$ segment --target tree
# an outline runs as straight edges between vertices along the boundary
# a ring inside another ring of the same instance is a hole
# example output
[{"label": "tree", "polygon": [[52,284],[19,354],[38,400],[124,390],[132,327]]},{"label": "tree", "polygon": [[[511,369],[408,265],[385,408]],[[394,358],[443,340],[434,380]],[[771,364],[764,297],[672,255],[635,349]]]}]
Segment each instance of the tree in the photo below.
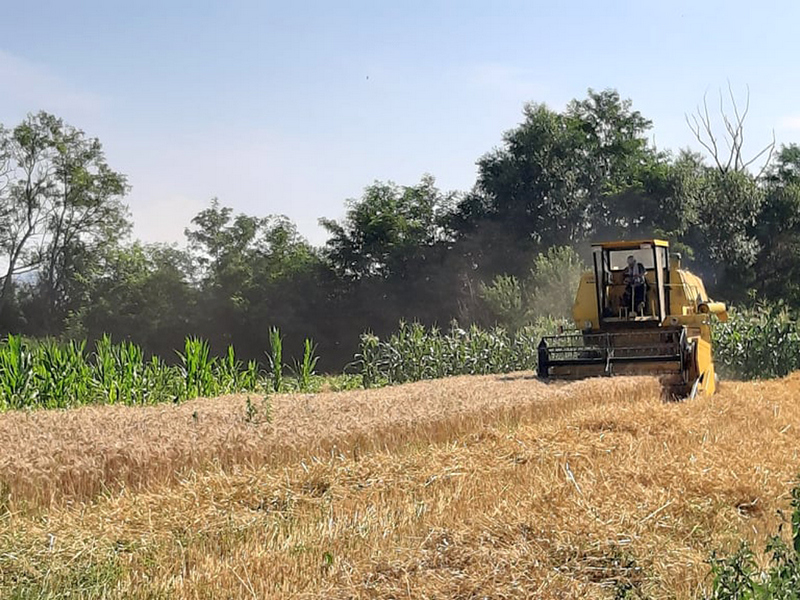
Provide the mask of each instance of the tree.
[{"label": "tree", "polygon": [[221,207],[215,197],[210,207],[200,212],[192,221],[194,227],[185,231],[194,258],[200,268],[201,285],[207,289],[214,289],[234,299],[237,292],[247,285],[251,285],[256,276],[271,280],[279,279],[303,270],[310,264],[318,262],[316,252],[298,232],[295,225],[283,215],[257,217],[241,214],[234,217],[231,207]]},{"label": "tree", "polygon": [[660,157],[648,144],[645,134],[652,126],[652,122],[633,109],[631,100],[623,99],[615,90],[594,91],[590,89],[586,99],[570,101],[565,114],[576,123],[575,127],[580,132],[579,143],[580,152],[584,158],[584,164],[580,165],[577,177],[586,200],[587,231],[591,234],[616,227],[626,229],[637,225],[636,221],[644,216],[640,202],[623,204],[618,201],[632,192],[638,201],[647,193],[641,179],[644,173],[658,165]]},{"label": "tree", "polygon": [[68,332],[71,337],[97,339],[107,332],[115,338],[133,341],[147,350],[166,358],[173,355],[173,350],[180,347],[185,337],[193,332],[196,322],[197,290],[191,285],[192,262],[188,253],[173,246],[135,242],[127,247],[115,247],[106,254],[103,266],[88,283],[83,304],[68,317]]},{"label": "tree", "polygon": [[83,132],[44,112],[26,117],[14,130],[0,129],[0,163],[4,173],[0,187],[0,252],[5,269],[0,290],[0,311],[9,299],[14,278],[25,273],[35,273],[41,322],[44,329],[51,329],[65,316],[78,294],[74,289],[101,252],[117,243],[130,229],[127,210],[121,201],[128,189],[126,178],[108,167],[100,142],[95,138],[87,138]]},{"label": "tree", "polygon": [[531,309],[534,316],[538,317],[547,316],[567,319],[571,318],[572,310],[572,303],[582,275],[586,270],[586,266],[573,248],[568,246],[553,247],[535,257],[529,273],[528,286],[532,289]]},{"label": "tree", "polygon": [[800,146],[792,144],[781,148],[765,175],[764,198],[754,231],[760,250],[755,262],[756,286],[759,296],[782,300],[794,307],[800,306]]},{"label": "tree", "polygon": [[478,162],[479,175],[475,188],[459,205],[454,221],[459,233],[459,247],[473,257],[484,274],[504,272],[520,275],[525,256],[559,244],[580,242],[601,232],[631,228],[643,215],[635,200],[644,196],[652,179],[664,161],[648,144],[645,134],[651,124],[613,89],[597,92],[589,89],[587,99],[571,101],[564,112],[557,112],[541,104],[526,104],[523,123],[503,136],[503,146],[485,155]]},{"label": "tree", "polygon": [[302,341],[304,336],[313,336],[325,312],[326,288],[319,283],[325,269],[318,254],[298,232],[294,224],[284,216],[257,217],[241,214],[234,216],[232,209],[221,206],[215,198],[210,207],[200,212],[192,221],[193,227],[186,230],[192,258],[199,267],[196,281],[200,294],[198,305],[198,332],[218,346],[236,341],[244,355],[259,358],[268,344],[267,335],[270,327],[280,327],[287,338]]},{"label": "tree", "polygon": [[766,171],[766,180],[769,184],[777,186],[785,186],[789,185],[800,184],[800,145],[796,144],[791,144],[787,146],[782,146],[776,156],[775,161],[771,163]]},{"label": "tree", "polygon": [[338,274],[343,277],[355,279],[370,277],[384,278],[405,277],[413,267],[424,261],[426,250],[449,238],[444,224],[453,198],[453,194],[442,194],[436,186],[433,176],[425,175],[416,186],[399,186],[391,182],[385,183],[377,182],[366,188],[361,199],[349,201],[346,216],[342,222],[320,218],[320,223],[331,235],[326,245],[326,255]]},{"label": "tree", "polygon": [[[529,323],[532,318],[528,292],[517,277],[509,275],[502,274],[495,277],[490,284],[481,283],[479,289],[479,296],[490,316],[490,322],[507,328],[514,333]],[[473,320],[479,320],[474,317],[478,316],[473,314]]]},{"label": "tree", "polygon": [[[695,115],[686,117],[687,123],[698,141],[707,152],[711,161],[710,167],[701,160],[697,161],[694,184],[689,192],[693,196],[688,202],[695,210],[695,224],[684,233],[683,240],[693,250],[698,266],[725,297],[735,300],[746,299],[748,289],[753,286],[759,277],[757,262],[772,242],[758,234],[767,197],[765,186],[775,148],[774,140],[748,159],[744,152],[744,126],[749,110],[749,89],[746,98],[744,108],[740,109],[730,84],[727,89],[731,108],[726,109],[725,100],[721,91],[719,97],[719,108],[722,125],[721,133],[710,116],[706,97]],[[755,173],[751,170],[760,160],[764,161]]]},{"label": "tree", "polygon": [[416,321],[427,324],[446,323],[457,314],[462,287],[461,265],[452,251],[452,223],[450,219],[457,195],[439,191],[432,175],[424,175],[416,185],[404,186],[389,182],[376,182],[365,189],[361,198],[349,201],[345,217],[340,222],[322,218],[320,222],[331,235],[324,249],[324,256],[336,279],[333,285],[339,338],[349,347],[353,347],[358,340],[354,332],[360,333],[368,329],[379,335],[384,335],[395,329],[399,320]]},{"label": "tree", "polygon": [[506,275],[497,275],[490,285],[484,284],[480,286],[480,296],[492,319],[496,323],[515,331],[541,317],[550,317],[570,320],[573,300],[581,277],[586,268],[576,251],[568,246],[550,247],[546,252],[536,255],[525,278],[521,280],[514,276]]},{"label": "tree", "polygon": [[684,151],[669,166],[660,201],[662,211],[653,211],[657,218],[653,223],[655,235],[670,240],[675,251],[681,252],[691,268],[705,279],[705,283],[713,287],[712,294],[729,300],[744,298],[754,278],[753,268],[760,246],[753,230],[758,222],[763,200],[763,191],[749,172],[723,172],[706,164],[701,155]]},{"label": "tree", "polygon": [[583,236],[586,194],[580,189],[579,175],[581,158],[578,151],[581,135],[577,121],[555,112],[541,104],[527,104],[524,109],[525,119],[519,127],[505,134],[503,148],[492,151],[478,161],[479,172],[475,197],[482,199],[481,205],[471,205],[472,218],[500,223],[507,232],[511,242],[525,242],[546,247],[561,240]]}]

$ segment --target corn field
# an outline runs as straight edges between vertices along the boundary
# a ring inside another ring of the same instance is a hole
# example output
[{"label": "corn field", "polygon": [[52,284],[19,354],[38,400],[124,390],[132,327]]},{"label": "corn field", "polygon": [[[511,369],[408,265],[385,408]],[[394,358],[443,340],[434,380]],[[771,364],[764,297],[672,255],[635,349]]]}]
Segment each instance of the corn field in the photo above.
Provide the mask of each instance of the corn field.
[{"label": "corn field", "polygon": [[385,341],[370,333],[362,334],[360,351],[355,362],[362,376],[362,383],[365,388],[460,375],[482,375],[535,369],[537,362],[537,346],[542,335],[555,332],[558,323],[553,320],[541,320],[514,333],[500,327],[486,330],[473,325],[464,330],[454,322],[447,333],[436,327],[427,328],[419,323],[401,323],[399,329]]},{"label": "corn field", "polygon": [[760,304],[751,309],[731,310],[729,320],[724,323],[717,322],[714,327],[714,354],[718,369],[724,376],[747,380],[781,377],[800,369],[800,323],[797,317],[780,304]]},{"label": "corn field", "polygon": [[0,410],[28,408],[63,408],[87,404],[113,404],[142,405],[168,401],[176,402],[190,398],[256,390],[260,384],[259,368],[254,361],[244,364],[236,358],[232,346],[222,358],[210,356],[208,343],[195,338],[186,339],[183,351],[178,353],[179,361],[177,365],[168,365],[158,357],[145,358],[141,348],[129,342],[113,344],[108,336],[99,340],[92,351],[88,351],[85,342],[60,343],[50,340],[32,341],[11,334],[0,346]]},{"label": "corn field", "polygon": [[[320,390],[323,380],[315,371],[318,358],[313,340],[305,340],[303,357],[288,367],[284,364],[282,336],[276,328],[270,331],[270,349],[265,354],[266,371],[255,361],[243,362],[237,359],[232,345],[221,357],[212,356],[207,341],[188,337],[175,365],[170,365],[157,356],[145,357],[141,348],[129,342],[113,343],[108,336],[99,339],[91,350],[85,342],[73,341],[31,340],[10,334],[0,345],[0,411],[32,407],[62,408],[88,404],[144,405],[241,392],[312,392]],[[461,375],[483,375],[536,369],[537,346],[542,336],[554,333],[567,322],[543,318],[513,333],[503,328],[482,329],[474,325],[463,329],[453,322],[448,330],[401,322],[397,331],[384,340],[371,333],[364,333],[353,364],[355,374],[327,378],[329,389],[349,389],[358,384],[368,388]],[[725,378],[756,379],[779,377],[800,369],[800,321],[781,305],[760,305],[752,309],[732,310],[728,323],[714,323],[714,352],[718,369]]]},{"label": "corn field", "polygon": [[[482,375],[535,369],[537,365],[537,346],[542,336],[554,334],[560,327],[569,328],[571,323],[550,319],[541,319],[513,333],[499,326],[488,330],[474,326],[464,329],[454,323],[447,333],[435,327],[427,328],[418,323],[401,323],[397,332],[383,340],[370,333],[362,334],[360,350],[354,360],[365,388],[466,374]],[[718,371],[725,377],[745,380],[781,377],[800,369],[800,320],[781,304],[762,304],[750,309],[732,309],[727,323],[714,321],[714,355]]]}]

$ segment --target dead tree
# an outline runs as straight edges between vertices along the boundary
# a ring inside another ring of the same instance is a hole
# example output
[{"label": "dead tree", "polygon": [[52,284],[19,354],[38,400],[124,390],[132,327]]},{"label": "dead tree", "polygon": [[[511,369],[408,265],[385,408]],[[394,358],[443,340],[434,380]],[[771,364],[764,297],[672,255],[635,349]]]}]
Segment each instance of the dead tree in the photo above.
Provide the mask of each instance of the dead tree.
[{"label": "dead tree", "polygon": [[[690,116],[686,114],[686,121],[699,143],[709,152],[717,168],[722,174],[745,171],[758,160],[766,155],[766,159],[756,175],[759,180],[768,167],[773,156],[776,144],[774,130],[772,134],[772,141],[751,158],[747,160],[743,154],[744,132],[744,123],[749,111],[750,94],[748,86],[744,109],[741,112],[729,82],[728,92],[733,111],[733,119],[726,113],[722,89],[719,93],[720,112],[725,130],[721,137],[715,133],[708,107],[706,95],[704,94],[702,109],[698,106],[697,113]],[[727,154],[721,144],[722,140],[727,148]]]}]

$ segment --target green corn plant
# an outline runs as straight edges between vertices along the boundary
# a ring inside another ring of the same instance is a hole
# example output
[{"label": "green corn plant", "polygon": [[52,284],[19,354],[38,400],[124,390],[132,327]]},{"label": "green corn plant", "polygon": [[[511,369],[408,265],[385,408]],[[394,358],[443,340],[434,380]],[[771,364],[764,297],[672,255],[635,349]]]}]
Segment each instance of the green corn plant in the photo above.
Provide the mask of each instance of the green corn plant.
[{"label": "green corn plant", "polygon": [[214,368],[215,359],[210,357],[209,345],[206,341],[196,338],[186,338],[185,343],[185,353],[178,353],[181,363],[181,372],[184,384],[180,399],[189,399],[204,396],[212,396],[216,394],[218,389],[214,376]]},{"label": "green corn plant", "polygon": [[230,344],[223,358],[215,362],[214,375],[220,390],[223,393],[229,393],[235,390],[239,389],[239,382],[241,367],[241,362],[236,359],[234,347]]},{"label": "green corn plant", "polygon": [[94,382],[105,396],[105,401],[110,404],[114,404],[120,400],[118,392],[117,383],[118,372],[117,369],[117,358],[109,335],[104,335],[95,343],[93,378]]},{"label": "green corn plant", "polygon": [[271,353],[268,357],[270,362],[272,385],[274,392],[279,393],[283,387],[283,341],[278,328],[273,326],[270,331],[270,343]]},{"label": "green corn plant", "polygon": [[118,391],[123,403],[130,404],[143,404],[145,400],[145,392],[143,375],[144,369],[144,356],[140,347],[130,342],[120,344],[116,349],[118,380]]},{"label": "green corn plant", "polygon": [[800,322],[797,316],[781,303],[770,304],[761,302],[751,309],[731,309],[728,321],[724,323],[713,321],[714,354],[719,370],[723,375],[745,379],[758,379],[784,376],[791,372],[800,368]]},{"label": "green corn plant", "polygon": [[117,345],[112,344],[111,339],[108,335],[104,335],[96,344],[93,358],[92,373],[95,385],[99,390],[103,402],[109,403],[140,404],[145,403],[147,392],[144,379],[145,362],[141,348],[127,341]]},{"label": "green corn plant", "polygon": [[224,358],[219,360],[212,358],[206,341],[193,338],[186,339],[183,353],[178,352],[179,366],[169,366],[155,356],[145,360],[142,348],[130,342],[114,344],[108,335],[98,339],[91,355],[87,355],[85,341],[61,343],[49,339],[34,341],[11,335],[0,343],[0,411],[27,407],[58,408],[91,403],[149,404],[231,392],[254,391],[262,385],[261,373],[255,360],[243,366],[230,347]]},{"label": "green corn plant", "polygon": [[231,391],[241,392],[242,391],[255,391],[262,387],[260,383],[260,371],[258,363],[254,360],[250,360],[238,374],[237,385],[237,389]]},{"label": "green corn plant", "polygon": [[234,347],[231,344],[227,349],[226,353],[222,359],[216,361],[214,365],[214,376],[217,383],[219,393],[232,393],[244,391],[255,391],[259,384],[259,370],[256,361],[249,361],[245,366],[241,361],[236,358]]},{"label": "green corn plant", "polygon": [[142,383],[143,393],[143,404],[153,404],[161,402],[176,402],[184,398],[184,376],[180,367],[172,367],[165,365],[157,356],[152,356],[149,361],[145,364]]},{"label": "green corn plant", "polygon": [[9,335],[0,348],[0,410],[15,409],[21,408],[35,403],[38,391],[33,378],[33,354],[30,349],[20,336]]},{"label": "green corn plant", "polygon": [[35,359],[32,370],[39,389],[37,405],[46,408],[64,408],[94,401],[95,391],[92,383],[91,370],[85,356],[85,341],[78,342],[72,341],[62,346],[52,340],[44,340],[36,344]]},{"label": "green corn plant", "polygon": [[297,381],[298,389],[303,392],[311,391],[315,374],[315,369],[319,358],[316,354],[316,346],[311,339],[307,338],[304,341],[304,350],[301,362],[295,359],[294,370]]},{"label": "green corn plant", "polygon": [[362,382],[362,386],[366,389],[376,386],[380,373],[380,360],[381,344],[379,338],[370,332],[367,332],[361,335],[360,342],[360,352],[356,354],[354,362],[361,374]]}]

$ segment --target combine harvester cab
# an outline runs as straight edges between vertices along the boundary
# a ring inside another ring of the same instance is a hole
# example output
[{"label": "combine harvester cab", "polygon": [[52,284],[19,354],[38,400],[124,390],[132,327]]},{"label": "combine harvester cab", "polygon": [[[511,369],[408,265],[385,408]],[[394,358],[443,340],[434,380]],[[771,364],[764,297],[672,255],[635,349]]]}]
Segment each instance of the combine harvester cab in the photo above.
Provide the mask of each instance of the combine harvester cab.
[{"label": "combine harvester cab", "polygon": [[543,337],[538,348],[538,376],[547,379],[580,379],[589,377],[621,375],[650,375],[659,377],[667,395],[676,398],[694,397],[698,394],[711,395],[716,391],[717,378],[714,369],[710,320],[714,314],[722,321],[727,319],[726,305],[709,300],[701,278],[680,267],[680,256],[670,256],[668,241],[651,240],[611,242],[593,245],[593,269],[582,275],[573,308],[576,332]]}]

